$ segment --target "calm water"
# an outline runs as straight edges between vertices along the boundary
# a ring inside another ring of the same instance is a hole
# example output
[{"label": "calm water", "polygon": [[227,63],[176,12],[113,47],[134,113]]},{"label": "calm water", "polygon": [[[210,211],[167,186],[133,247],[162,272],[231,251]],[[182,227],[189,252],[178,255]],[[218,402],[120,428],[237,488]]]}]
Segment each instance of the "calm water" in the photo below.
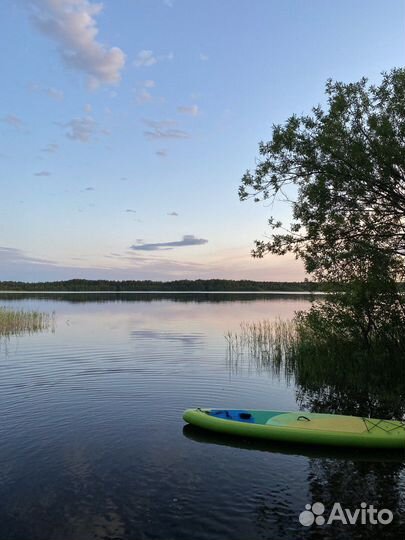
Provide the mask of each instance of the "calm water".
[{"label": "calm water", "polygon": [[[256,321],[274,317],[290,318],[296,310],[309,307],[308,297],[240,295],[55,295],[17,296],[1,295],[0,304],[56,313],[56,331],[20,337],[0,344],[0,540],[172,539],[243,540],[290,538],[379,538],[398,538],[405,533],[405,469],[402,455],[386,453],[342,452],[264,444],[206,434],[182,425],[182,409],[195,406],[296,410],[299,390],[281,375],[241,365],[237,370],[230,368],[224,334],[228,330],[237,330],[241,321]],[[335,501],[354,510],[362,502],[394,511],[392,526],[339,525],[305,528],[297,520],[306,503],[321,502],[330,510]]]}]

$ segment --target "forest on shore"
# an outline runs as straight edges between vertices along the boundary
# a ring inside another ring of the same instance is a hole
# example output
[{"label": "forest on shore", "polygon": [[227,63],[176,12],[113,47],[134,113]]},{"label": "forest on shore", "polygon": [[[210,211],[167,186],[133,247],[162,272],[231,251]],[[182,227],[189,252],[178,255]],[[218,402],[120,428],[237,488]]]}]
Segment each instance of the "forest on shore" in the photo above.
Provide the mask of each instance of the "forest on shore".
[{"label": "forest on shore", "polygon": [[241,280],[210,279],[163,281],[141,280],[126,280],[122,281],[104,280],[71,279],[64,281],[38,282],[4,281],[0,281],[0,291],[35,291],[82,292],[86,291],[115,292],[140,291],[191,292],[201,291],[206,292],[277,292],[315,292],[320,290],[319,284],[307,281],[299,282],[288,282]]}]

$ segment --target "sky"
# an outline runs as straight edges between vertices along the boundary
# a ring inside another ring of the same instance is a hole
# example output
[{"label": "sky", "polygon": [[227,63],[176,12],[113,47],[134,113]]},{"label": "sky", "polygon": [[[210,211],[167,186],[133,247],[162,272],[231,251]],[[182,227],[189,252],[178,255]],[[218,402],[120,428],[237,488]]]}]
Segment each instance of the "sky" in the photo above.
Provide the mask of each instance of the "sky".
[{"label": "sky", "polygon": [[245,171],[254,167],[258,156],[258,141],[271,139],[271,125],[284,122],[290,115],[308,113],[313,106],[324,102],[324,88],[327,78],[349,82],[365,76],[378,83],[381,72],[405,64],[405,3],[401,0],[119,0],[2,0],[0,7],[2,94],[0,106],[0,280],[44,281],[76,278],[99,279],[145,279],[158,280],[223,278],[280,281],[302,280],[305,276],[302,263],[288,256],[253,259],[250,254],[255,239],[266,239],[268,218],[273,214],[288,221],[289,208],[281,203],[272,206],[237,199],[240,180]]}]

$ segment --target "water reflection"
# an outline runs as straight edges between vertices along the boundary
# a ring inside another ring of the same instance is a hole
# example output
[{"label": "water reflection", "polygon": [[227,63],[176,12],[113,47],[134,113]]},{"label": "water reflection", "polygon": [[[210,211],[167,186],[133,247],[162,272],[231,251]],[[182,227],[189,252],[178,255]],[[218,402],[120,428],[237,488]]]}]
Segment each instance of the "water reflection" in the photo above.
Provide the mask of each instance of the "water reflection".
[{"label": "water reflection", "polygon": [[[271,539],[276,538],[353,539],[363,538],[372,539],[379,539],[383,533],[384,538],[398,538],[405,525],[403,487],[405,471],[404,452],[398,451],[334,448],[330,448],[247,439],[209,432],[187,424],[183,429],[183,435],[188,439],[206,446],[220,446],[246,451],[289,456],[305,456],[308,460],[306,495],[306,503],[322,502],[328,515],[336,502],[353,511],[365,503],[379,509],[387,508],[393,512],[394,520],[389,526],[357,523],[349,526],[338,522],[320,527],[316,526],[303,530],[297,519],[299,512],[305,509],[303,505],[287,523],[285,517],[289,510],[284,501],[274,496],[271,489],[255,498],[251,510],[260,538]],[[204,454],[210,455],[208,447]]]},{"label": "water reflection", "polygon": [[189,333],[167,332],[169,331],[164,332],[152,330],[133,330],[130,334],[131,338],[138,340],[147,340],[151,341],[156,340],[167,342],[177,342],[186,346],[193,347],[202,346],[203,341],[205,337],[203,333]]},{"label": "water reflection", "polygon": [[403,465],[404,457],[404,452],[400,450],[365,449],[330,447],[271,441],[233,436],[207,431],[187,423],[183,428],[183,435],[187,438],[193,441],[208,445],[217,445],[246,450],[283,454],[284,455],[299,455],[311,458],[324,458],[342,460],[348,459],[361,462],[384,463],[389,462]]},{"label": "water reflection", "polygon": [[[258,529],[264,539],[283,538],[337,539],[339,540],[356,539],[378,540],[382,538],[396,539],[403,538],[405,524],[404,513],[404,500],[401,491],[403,484],[404,464],[381,460],[348,459],[323,458],[309,458],[307,503],[321,502],[325,508],[324,516],[327,520],[335,503],[339,503],[343,509],[349,509],[352,514],[363,505],[367,507],[371,505],[379,510],[388,508],[393,514],[392,523],[384,525],[372,523],[368,520],[362,524],[360,516],[353,524],[336,521],[319,526],[315,524],[307,528],[298,528],[292,523],[287,529],[285,523],[280,520],[274,520],[274,515],[281,515],[282,507],[279,500],[274,500],[269,493],[258,498],[255,514]],[[271,523],[273,535],[267,534]]]},{"label": "water reflection", "polygon": [[[290,346],[289,325],[282,321],[276,321],[272,323],[261,323],[249,325],[249,332],[244,331],[243,323],[241,337],[235,334],[228,337],[227,364],[230,374],[247,373],[269,374],[274,378],[283,379],[288,384],[295,386],[297,407],[314,412],[344,414],[377,418],[400,419],[405,418],[405,363],[402,357],[381,358],[371,355],[355,356],[339,354],[332,350],[325,354],[314,350],[309,353],[299,347]],[[276,335],[262,335],[264,327],[268,333],[276,328]],[[280,327],[284,333],[279,332]]]},{"label": "water reflection", "polygon": [[[223,302],[217,295],[180,296],[120,295],[45,296],[8,295],[1,301],[11,307],[56,312],[57,332],[21,336],[5,355],[0,348],[0,538],[10,540],[76,539],[174,540],[262,540],[266,538],[301,538],[317,531],[302,531],[297,514],[315,497],[357,500],[362,495],[373,497],[374,492],[360,486],[363,481],[378,488],[380,505],[405,510],[403,498],[404,475],[396,456],[335,455],[334,451],[271,445],[268,449],[246,442],[212,442],[203,434],[200,444],[190,439],[201,437],[183,429],[182,410],[195,406],[291,410],[297,408],[295,382],[315,393],[317,384],[334,384],[332,373],[318,380],[305,373],[304,366],[286,382],[284,367],[277,375],[268,370],[230,370],[225,361],[226,345],[224,334],[228,328],[237,328],[242,319],[254,321],[272,317],[291,318],[295,311],[310,306],[309,297],[227,295]],[[397,519],[395,532],[399,538],[402,530]],[[397,392],[401,382],[397,380],[392,392]],[[350,473],[353,483],[347,482],[346,475]]]},{"label": "water reflection", "polygon": [[68,292],[64,293],[58,292],[46,293],[42,292],[18,293],[12,292],[8,293],[0,292],[0,300],[12,300],[21,301],[25,300],[60,301],[71,303],[100,303],[123,302],[157,302],[192,303],[217,303],[240,302],[247,303],[259,301],[289,301],[295,299],[308,301],[314,299],[316,295],[313,293],[279,293],[275,292],[259,293],[244,293],[240,292],[234,293],[203,292],[199,293],[193,292],[163,292],[105,293],[96,292],[94,293],[83,292],[78,293]]}]

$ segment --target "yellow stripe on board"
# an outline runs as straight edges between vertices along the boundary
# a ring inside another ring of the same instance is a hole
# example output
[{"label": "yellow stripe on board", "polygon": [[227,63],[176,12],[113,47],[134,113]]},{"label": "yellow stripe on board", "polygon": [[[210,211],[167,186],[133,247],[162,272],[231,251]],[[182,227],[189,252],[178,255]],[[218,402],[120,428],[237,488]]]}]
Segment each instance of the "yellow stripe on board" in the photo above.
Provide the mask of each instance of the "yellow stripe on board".
[{"label": "yellow stripe on board", "polygon": [[[314,416],[310,414],[301,414],[288,413],[278,415],[270,419],[266,424],[270,426],[284,427],[307,430],[314,430],[334,432],[358,433],[367,432],[363,419],[354,417],[329,415],[325,418]],[[309,418],[309,420],[305,420],[304,418]],[[298,420],[301,415],[302,419]]]}]

